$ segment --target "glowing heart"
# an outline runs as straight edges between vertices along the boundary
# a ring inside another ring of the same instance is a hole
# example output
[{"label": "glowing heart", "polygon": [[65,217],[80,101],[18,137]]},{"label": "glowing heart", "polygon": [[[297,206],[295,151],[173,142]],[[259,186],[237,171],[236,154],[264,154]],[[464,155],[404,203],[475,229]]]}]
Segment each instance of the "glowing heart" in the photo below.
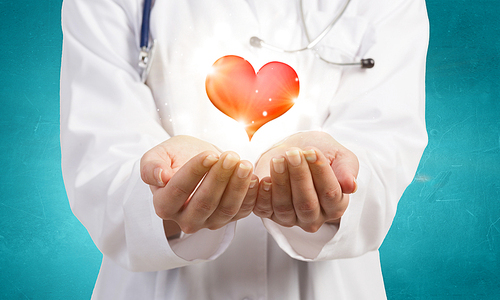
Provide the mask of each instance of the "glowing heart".
[{"label": "glowing heart", "polygon": [[256,131],[266,123],[282,115],[292,107],[299,93],[299,81],[296,72],[289,65],[279,62],[270,62],[263,66],[256,74],[251,64],[243,58],[236,56],[225,56],[220,58],[213,64],[211,73],[206,76],[206,91],[210,100],[220,111],[244,125],[250,140]]}]

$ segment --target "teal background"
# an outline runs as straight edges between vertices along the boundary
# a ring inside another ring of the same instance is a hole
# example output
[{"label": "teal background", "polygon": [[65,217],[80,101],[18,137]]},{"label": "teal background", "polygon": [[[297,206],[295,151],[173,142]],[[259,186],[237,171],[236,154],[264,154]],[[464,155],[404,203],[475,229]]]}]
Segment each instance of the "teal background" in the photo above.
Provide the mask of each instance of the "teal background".
[{"label": "teal background", "polygon": [[[431,25],[431,36],[427,68],[427,121],[429,142],[414,180],[401,200],[396,218],[381,250],[382,265],[389,299],[500,299],[500,73],[499,69],[500,41],[500,1],[428,0],[427,4]],[[0,211],[0,299],[89,299],[97,275],[101,257],[85,229],[72,214],[67,201],[60,170],[58,81],[61,55],[60,0],[18,0],[0,2],[0,38],[2,51],[0,55]]]}]

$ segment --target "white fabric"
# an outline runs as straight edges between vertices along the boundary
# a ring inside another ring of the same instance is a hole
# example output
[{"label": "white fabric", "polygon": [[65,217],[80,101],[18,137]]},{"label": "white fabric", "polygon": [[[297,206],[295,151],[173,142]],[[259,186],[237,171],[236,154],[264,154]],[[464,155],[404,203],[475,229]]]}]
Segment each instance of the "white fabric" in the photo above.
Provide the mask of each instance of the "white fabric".
[{"label": "white fabric", "polygon": [[[277,46],[295,49],[308,43],[299,18],[298,1],[281,0],[187,1],[155,1],[151,17],[151,36],[158,41],[155,61],[146,85],[141,83],[138,62],[142,0],[65,0],[63,6],[63,29],[64,37],[61,82],[61,138],[63,175],[72,211],[85,226],[103,255],[103,261],[92,299],[386,299],[377,250],[381,244],[393,220],[399,198],[413,177],[427,140],[424,116],[424,92],[425,61],[429,30],[424,0],[389,1],[353,0],[344,15],[320,44],[321,51],[343,62],[371,57],[377,62],[373,69],[341,68],[323,63],[310,51],[288,54],[252,48],[247,40],[253,35]],[[322,129],[353,151],[360,160],[359,185],[339,226],[325,225],[315,234],[307,233],[298,228],[284,228],[268,220],[263,221],[254,215],[215,231],[203,230],[170,243],[165,238],[161,219],[155,215],[150,189],[140,179],[139,160],[147,150],[174,135],[190,135],[208,141],[223,150],[235,150],[242,158],[254,161],[270,146],[295,132]],[[248,60],[256,70],[269,61],[282,61],[294,67],[300,79],[300,94],[295,105],[287,113],[258,130],[250,143],[243,128],[215,108],[207,98],[204,83],[207,70],[220,56],[239,55]],[[344,1],[306,0],[304,4],[305,22],[313,39],[337,14]]]}]

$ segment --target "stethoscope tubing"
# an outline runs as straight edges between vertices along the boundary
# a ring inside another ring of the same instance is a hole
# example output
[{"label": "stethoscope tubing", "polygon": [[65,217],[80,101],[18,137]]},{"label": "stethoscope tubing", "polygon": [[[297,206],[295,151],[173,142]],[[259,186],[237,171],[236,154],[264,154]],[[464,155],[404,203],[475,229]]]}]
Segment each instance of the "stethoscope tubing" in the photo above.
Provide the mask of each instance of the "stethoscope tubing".
[{"label": "stethoscope tubing", "polygon": [[[266,43],[261,39],[254,36],[250,38],[250,43],[253,47],[262,48],[262,47],[280,52],[291,53],[299,52],[307,50],[314,50],[313,48],[326,36],[337,22],[343,15],[352,0],[347,0],[341,10],[337,15],[319,35],[315,38],[312,42],[306,26],[302,5],[302,0],[300,0],[300,9],[302,24],[308,41],[308,45],[302,48],[293,50],[289,50],[277,47]],[[152,61],[152,53],[154,50],[154,41],[152,46],[149,45],[150,23],[150,18],[152,6],[152,0],[144,0],[143,16],[142,20],[140,38],[140,52],[139,65],[143,70],[142,79],[144,83]],[[344,63],[331,62],[316,54],[320,59],[330,64],[341,66],[361,66],[361,68],[372,68],[374,65],[374,60],[370,58],[366,59],[361,59],[360,62]]]},{"label": "stethoscope tubing", "polygon": [[148,46],[149,40],[149,33],[150,19],[152,4],[152,0],[145,0],[144,2],[144,6],[142,20],[141,28],[140,43],[140,48],[143,49],[147,49],[149,45]]}]

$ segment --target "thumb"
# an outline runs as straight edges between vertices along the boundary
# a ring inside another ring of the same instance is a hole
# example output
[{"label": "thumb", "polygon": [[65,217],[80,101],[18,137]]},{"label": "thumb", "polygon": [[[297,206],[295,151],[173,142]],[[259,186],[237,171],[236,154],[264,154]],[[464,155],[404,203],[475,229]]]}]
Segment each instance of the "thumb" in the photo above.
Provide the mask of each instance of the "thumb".
[{"label": "thumb", "polygon": [[148,185],[160,187],[164,187],[173,175],[173,171],[171,167],[171,162],[169,158],[161,159],[153,152],[154,148],[145,154],[141,159],[140,165],[141,179]]},{"label": "thumb", "polygon": [[356,192],[357,188],[357,183],[356,179],[358,174],[359,168],[359,162],[355,154],[347,149],[338,153],[331,163],[331,166],[344,194],[351,194]]}]

